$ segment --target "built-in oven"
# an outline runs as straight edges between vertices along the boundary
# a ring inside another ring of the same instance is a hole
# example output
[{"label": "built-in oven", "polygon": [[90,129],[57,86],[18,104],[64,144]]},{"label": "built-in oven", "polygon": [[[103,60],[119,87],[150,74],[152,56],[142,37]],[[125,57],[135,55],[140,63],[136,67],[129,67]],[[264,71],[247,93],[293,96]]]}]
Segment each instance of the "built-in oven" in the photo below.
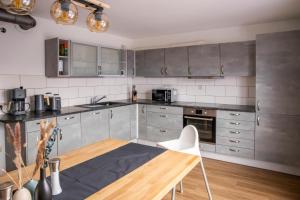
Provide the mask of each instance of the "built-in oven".
[{"label": "built-in oven", "polygon": [[194,125],[196,128],[198,132],[199,138],[199,142],[204,142],[215,143],[216,141],[216,110],[204,109],[188,108],[184,108],[184,117],[183,122],[184,120],[184,126],[190,125]]}]

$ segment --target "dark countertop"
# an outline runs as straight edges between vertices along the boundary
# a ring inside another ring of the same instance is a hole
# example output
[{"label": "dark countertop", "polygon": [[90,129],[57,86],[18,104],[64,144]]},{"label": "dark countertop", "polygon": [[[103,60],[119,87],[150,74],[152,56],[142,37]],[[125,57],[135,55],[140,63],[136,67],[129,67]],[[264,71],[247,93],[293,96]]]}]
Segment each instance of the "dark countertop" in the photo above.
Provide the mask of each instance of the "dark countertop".
[{"label": "dark countertop", "polygon": [[251,112],[255,112],[255,106],[239,105],[220,104],[204,103],[183,102],[179,101],[178,102],[170,103],[157,102],[150,100],[142,99],[135,102],[130,101],[132,100],[125,100],[113,101],[121,104],[100,107],[94,108],[86,108],[75,106],[65,107],[59,112],[55,112],[47,111],[39,114],[32,111],[27,113],[26,115],[15,116],[7,114],[0,115],[0,122],[7,123],[11,123],[19,121],[30,121],[40,119],[55,117],[78,113],[91,111],[96,110],[106,109],[134,104],[138,103],[139,104],[155,105],[168,106],[192,107],[203,109],[227,110],[232,111]]}]

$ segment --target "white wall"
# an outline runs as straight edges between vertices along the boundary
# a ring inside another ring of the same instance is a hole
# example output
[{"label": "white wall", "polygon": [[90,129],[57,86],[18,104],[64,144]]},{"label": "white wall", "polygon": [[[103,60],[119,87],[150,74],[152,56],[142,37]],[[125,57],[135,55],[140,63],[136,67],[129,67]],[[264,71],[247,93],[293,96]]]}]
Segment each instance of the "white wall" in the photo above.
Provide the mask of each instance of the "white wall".
[{"label": "white wall", "polygon": [[251,40],[255,40],[257,34],[285,31],[291,30],[300,29],[300,19],[293,19],[295,20],[283,21],[253,25],[234,27],[222,28],[218,29],[214,29],[203,31],[194,32],[178,34],[168,35],[163,36],[159,37],[154,37],[138,39],[134,40],[133,46],[135,49],[154,48],[164,47],[181,46],[200,44],[209,44],[227,42],[242,41]]}]

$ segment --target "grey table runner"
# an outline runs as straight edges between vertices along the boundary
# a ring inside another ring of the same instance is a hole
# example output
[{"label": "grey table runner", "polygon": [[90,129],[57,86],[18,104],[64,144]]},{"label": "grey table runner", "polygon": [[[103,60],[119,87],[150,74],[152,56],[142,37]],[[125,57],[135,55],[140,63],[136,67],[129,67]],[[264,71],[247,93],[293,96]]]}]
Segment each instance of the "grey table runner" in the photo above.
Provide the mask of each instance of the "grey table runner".
[{"label": "grey table runner", "polygon": [[130,143],[107,153],[100,156],[84,162],[65,170],[60,173],[60,179],[61,185],[63,192],[60,194],[52,197],[55,200],[80,200],[84,199],[100,190],[111,183],[131,172],[165,151],[164,149],[142,145],[140,144]]}]

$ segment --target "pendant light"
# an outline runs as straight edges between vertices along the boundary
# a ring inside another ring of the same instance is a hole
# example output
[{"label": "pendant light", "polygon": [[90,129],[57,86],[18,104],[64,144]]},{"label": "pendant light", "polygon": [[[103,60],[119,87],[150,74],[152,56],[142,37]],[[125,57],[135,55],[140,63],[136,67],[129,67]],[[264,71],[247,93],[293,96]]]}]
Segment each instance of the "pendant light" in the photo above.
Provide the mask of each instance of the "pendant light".
[{"label": "pendant light", "polygon": [[0,7],[4,9],[8,12],[13,14],[22,15],[28,15],[33,9],[35,5],[36,1],[37,0],[0,0]]},{"label": "pendant light", "polygon": [[108,18],[103,12],[103,8],[97,8],[97,9],[88,15],[87,20],[87,25],[90,31],[95,32],[103,32],[107,31],[109,27],[109,23]]},{"label": "pendant light", "polygon": [[50,13],[52,17],[55,21],[56,23],[66,25],[72,25],[77,21],[78,15],[78,11],[76,5],[75,5],[70,1],[72,0],[57,0],[52,4],[51,8]]}]

